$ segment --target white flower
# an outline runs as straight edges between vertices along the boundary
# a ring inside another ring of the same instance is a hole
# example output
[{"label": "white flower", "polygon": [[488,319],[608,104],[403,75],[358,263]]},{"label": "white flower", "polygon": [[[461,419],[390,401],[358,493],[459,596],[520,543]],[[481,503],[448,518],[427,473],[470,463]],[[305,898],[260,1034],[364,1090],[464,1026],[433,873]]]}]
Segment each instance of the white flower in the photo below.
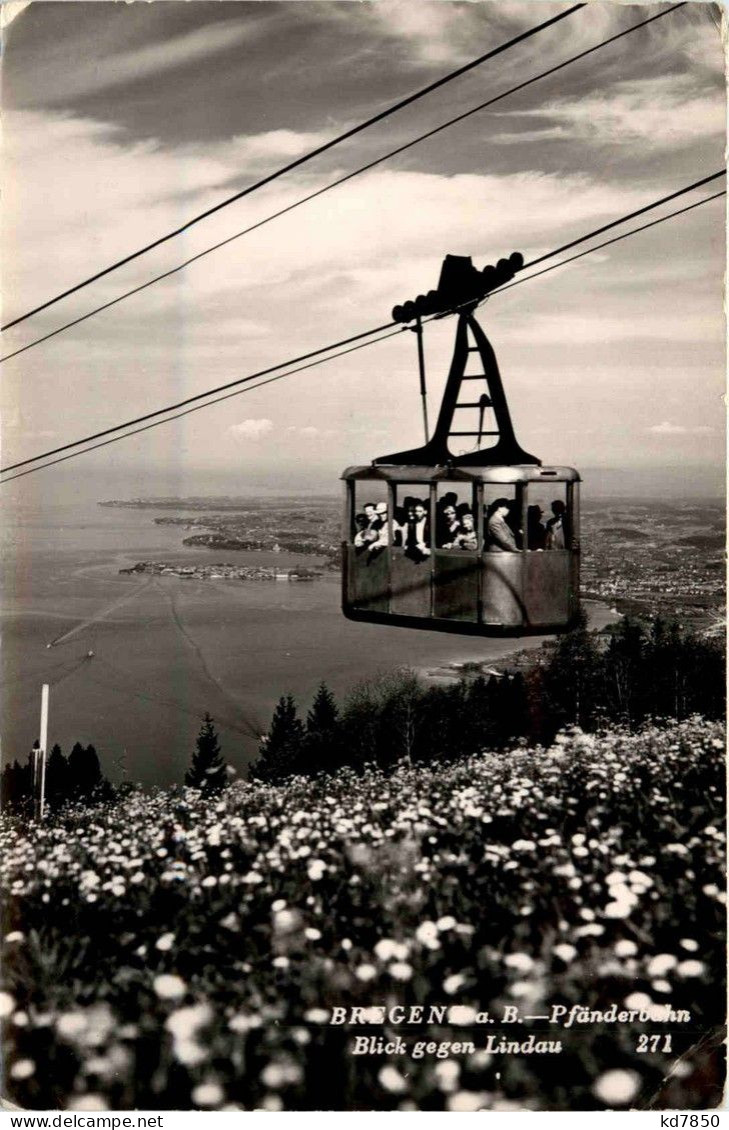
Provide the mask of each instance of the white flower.
[{"label": "white flower", "polygon": [[13,997],[8,993],[0,990],[0,1019],[11,1015],[15,1008],[16,1003]]},{"label": "white flower", "polygon": [[209,1024],[212,1018],[212,1010],[207,1003],[201,1003],[188,1007],[177,1009],[169,1015],[165,1023],[165,1028],[172,1034],[175,1039],[182,1039],[191,1037],[199,1028]]},{"label": "white flower", "polygon": [[400,981],[406,981],[411,978],[413,971],[412,966],[406,962],[397,962],[389,966],[388,972],[393,979]]},{"label": "white flower", "polygon": [[282,909],[273,913],[273,928],[275,934],[284,935],[295,932],[301,925],[301,915],[296,909]]},{"label": "white flower", "polygon": [[391,959],[402,960],[407,957],[408,951],[406,946],[391,939],[382,939],[374,946],[374,953],[380,960],[384,962]]},{"label": "white flower", "polygon": [[663,953],[652,957],[646,966],[648,975],[652,978],[654,977],[661,978],[678,964],[677,959],[673,954]]},{"label": "white flower", "polygon": [[169,932],[160,936],[155,943],[155,947],[162,952],[168,952],[172,947],[175,940],[175,933]]},{"label": "white flower", "polygon": [[361,981],[368,982],[377,976],[377,972],[376,967],[368,963],[364,963],[355,968],[355,976]]},{"label": "white flower", "polygon": [[443,984],[443,990],[449,995],[453,995],[466,983],[466,977],[462,974],[453,974],[446,978]]},{"label": "white flower", "polygon": [[462,1090],[454,1094],[450,1095],[447,1101],[448,1111],[469,1112],[474,1112],[483,1108],[487,1104],[488,1097],[485,1092],[478,1092]]},{"label": "white flower", "polygon": [[616,956],[623,958],[634,956],[638,951],[636,944],[632,940],[626,939],[621,939],[615,944],[614,949]]},{"label": "white flower", "polygon": [[11,1067],[10,1072],[11,1077],[18,1080],[23,1080],[29,1078],[34,1074],[36,1067],[35,1062],[31,1059],[27,1058],[19,1060]]},{"label": "white flower", "polygon": [[267,1064],[261,1074],[261,1080],[267,1086],[275,1089],[298,1083],[302,1077],[301,1068],[294,1061],[285,1059]]},{"label": "white flower", "polygon": [[307,927],[304,932],[306,938],[311,941],[315,941],[320,940],[322,936],[321,931],[316,928],[312,927]]},{"label": "white flower", "polygon": [[634,908],[634,904],[626,901],[615,901],[607,904],[603,911],[604,917],[612,919],[622,919],[628,917]]},{"label": "white flower", "polygon": [[256,1014],[236,1013],[230,1020],[228,1026],[232,1031],[241,1034],[253,1029],[261,1026],[261,1018]]},{"label": "white flower", "polygon": [[553,947],[553,953],[562,960],[565,964],[569,964],[573,960],[577,953],[577,949],[568,943],[561,943]]},{"label": "white flower", "polygon": [[593,1092],[599,1100],[609,1106],[624,1106],[630,1103],[640,1090],[641,1081],[640,1077],[635,1071],[622,1069],[614,1069],[603,1073],[596,1081],[593,1087]]},{"label": "white flower", "polygon": [[705,965],[700,961],[694,959],[690,959],[681,962],[677,967],[677,972],[679,976],[683,978],[698,977],[702,976],[706,969]]},{"label": "white flower", "polygon": [[193,1089],[192,1094],[193,1103],[197,1106],[208,1107],[212,1107],[220,1105],[224,1098],[224,1093],[220,1085],[217,1082],[209,1081],[200,1084]]},{"label": "white flower", "polygon": [[435,922],[427,921],[420,924],[417,928],[415,934],[417,940],[426,947],[433,950],[438,949],[440,945],[438,938],[438,928]]},{"label": "white flower", "polygon": [[508,968],[513,969],[521,973],[525,973],[530,971],[534,965],[534,961],[528,954],[521,952],[516,952],[504,956],[504,963]]},{"label": "white flower", "polygon": [[382,1068],[378,1074],[378,1080],[383,1088],[387,1091],[394,1094],[400,1094],[405,1092],[408,1087],[407,1081],[394,1066],[389,1065]]},{"label": "white flower", "polygon": [[439,931],[443,932],[452,929],[456,926],[456,922],[455,918],[449,915],[445,915],[437,920],[436,925]]},{"label": "white flower", "polygon": [[202,881],[202,887],[207,888],[211,888],[217,886],[218,880],[216,876],[212,875],[207,875]]},{"label": "white flower", "polygon": [[181,1063],[189,1067],[195,1067],[202,1063],[206,1059],[208,1054],[205,1048],[195,1040],[186,1038],[173,1041],[173,1052],[176,1059]]},{"label": "white flower", "polygon": [[433,1071],[439,1090],[447,1094],[452,1093],[457,1087],[460,1074],[460,1064],[454,1060],[446,1060],[436,1064]]},{"label": "white flower", "polygon": [[56,1025],[57,1032],[62,1039],[73,1039],[85,1032],[88,1023],[87,1018],[85,1013],[77,1010],[64,1013],[59,1016]]},{"label": "white flower", "polygon": [[679,945],[688,952],[697,952],[699,948],[699,944],[696,940],[689,938],[684,938],[679,941]]},{"label": "white flower", "polygon": [[68,1110],[91,1111],[100,1111],[109,1109],[106,1099],[101,1095],[93,1093],[72,1097],[68,1102]]},{"label": "white flower", "polygon": [[643,1010],[650,1009],[653,1005],[653,1001],[647,994],[639,992],[634,992],[625,998],[624,1003],[629,1010]]},{"label": "white flower", "polygon": [[174,974],[161,974],[154,978],[153,986],[155,993],[162,999],[178,999],[184,996],[187,988],[185,982],[178,976]]},{"label": "white flower", "polygon": [[320,880],[326,872],[326,864],[320,859],[314,859],[309,862],[307,870],[308,877],[311,881],[315,882]]},{"label": "white flower", "polygon": [[331,1015],[327,1009],[317,1008],[310,1008],[304,1015],[304,1019],[310,1023],[315,1024],[327,1024]]},{"label": "white flower", "polygon": [[4,939],[6,943],[19,943],[25,940],[25,936],[23,932],[18,930],[10,932],[6,935]]}]

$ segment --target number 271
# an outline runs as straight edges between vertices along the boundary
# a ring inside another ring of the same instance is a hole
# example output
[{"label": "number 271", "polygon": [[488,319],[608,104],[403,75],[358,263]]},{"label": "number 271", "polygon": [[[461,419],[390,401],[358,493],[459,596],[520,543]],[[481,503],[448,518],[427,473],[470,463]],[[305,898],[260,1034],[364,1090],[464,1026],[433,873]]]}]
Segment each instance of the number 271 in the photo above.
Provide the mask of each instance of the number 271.
[{"label": "number 271", "polygon": [[672,1050],[671,1034],[661,1035],[659,1034],[650,1036],[646,1035],[641,1035],[638,1039],[636,1050],[639,1053],[659,1053],[657,1052],[670,1053]]}]

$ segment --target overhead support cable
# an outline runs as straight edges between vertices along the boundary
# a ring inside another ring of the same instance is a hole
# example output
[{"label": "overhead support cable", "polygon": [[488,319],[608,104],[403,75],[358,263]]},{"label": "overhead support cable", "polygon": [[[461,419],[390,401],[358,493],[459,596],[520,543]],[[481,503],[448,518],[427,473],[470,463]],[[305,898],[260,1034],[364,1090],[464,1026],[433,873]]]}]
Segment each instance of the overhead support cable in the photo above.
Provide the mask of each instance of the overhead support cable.
[{"label": "overhead support cable", "polygon": [[[0,485],[140,433],[244,393],[267,385],[283,378],[369,346],[408,330],[409,326],[401,325],[394,329],[395,323],[391,322],[280,364],[217,387],[156,411],[40,454],[0,470],[2,474],[23,467],[28,468],[1,481]],[[590,248],[562,262],[554,264],[528,277],[516,280],[492,292],[496,294],[556,269],[605,247],[693,210],[727,194],[721,191]],[[674,193],[595,231],[565,246],[574,246],[617,224],[690,191],[696,185],[692,185]],[[61,452],[70,452],[36,467],[27,466]],[[288,370],[252,385],[254,380],[281,369]],[[78,451],[69,450],[94,441],[100,437],[110,437]],[[704,184],[723,174],[714,174],[695,183]],[[152,421],[130,431],[124,430],[141,421]],[[532,262],[540,262],[559,252],[557,250]],[[292,369],[288,367],[301,361],[309,362]],[[222,396],[215,397],[215,393],[235,388]],[[431,318],[422,319],[424,323],[444,316],[435,315]],[[176,412],[177,408],[190,405],[184,411]],[[356,342],[349,348],[338,348]]]},{"label": "overhead support cable", "polygon": [[652,203],[627,214],[619,219],[606,224],[585,235],[571,241],[524,264],[523,269],[527,269],[547,260],[587,241],[629,220],[637,217],[706,184],[710,183],[726,175],[726,170],[722,169],[690,184],[681,189],[667,195]]},{"label": "overhead support cable", "polygon": [[612,238],[587,249],[573,256],[544,268],[528,276],[519,278],[493,291],[488,297],[498,294],[576,261],[594,252],[619,242],[629,237],[663,223],[668,220],[693,210],[713,200],[726,196],[726,190],[722,190],[693,203]]},{"label": "overhead support cable", "polygon": [[7,361],[49,340],[154,285],[171,277],[212,253],[257,230],[292,211],[414,147],[495,104],[605,47],[685,6],[685,0],[635,24],[550,68],[541,72],[450,119],[297,200],[283,208],[189,257],[182,262],[39,337],[1,357],[0,363]]},{"label": "overhead support cable", "polygon": [[579,3],[555,16],[534,26],[388,107],[384,110],[347,130],[191,218],[180,226],[161,236],[10,321],[0,328],[5,330],[19,324],[27,319],[174,238],[182,234],[198,223],[299,167],[401,110],[495,57],[565,19],[585,7],[585,3]]},{"label": "overhead support cable", "polygon": [[49,450],[40,455],[0,469],[0,473],[4,473],[40,459],[65,451],[71,448],[100,438],[177,409],[238,385],[246,383],[293,364],[309,359],[391,328],[396,323],[390,322],[377,327],[272,366],[242,378],[238,378],[225,384],[179,401],[165,408],[159,409],[131,419],[83,438]]},{"label": "overhead support cable", "polygon": [[[287,377],[374,344],[407,331],[408,327],[401,326],[391,332],[327,356],[261,381],[257,384],[239,388],[201,404],[197,404],[182,411],[139,427],[120,435],[116,435],[78,451],[68,453],[39,466],[29,468],[0,482],[2,484],[68,460],[138,434],[240,395],[246,392],[253,391]],[[243,379],[243,381],[252,381],[258,374]],[[14,466],[22,466],[35,460],[28,460]],[[71,448],[77,444],[65,445]],[[203,396],[211,395],[212,390]],[[37,459],[44,458],[38,455]],[[82,440],[76,443],[86,442]]]}]

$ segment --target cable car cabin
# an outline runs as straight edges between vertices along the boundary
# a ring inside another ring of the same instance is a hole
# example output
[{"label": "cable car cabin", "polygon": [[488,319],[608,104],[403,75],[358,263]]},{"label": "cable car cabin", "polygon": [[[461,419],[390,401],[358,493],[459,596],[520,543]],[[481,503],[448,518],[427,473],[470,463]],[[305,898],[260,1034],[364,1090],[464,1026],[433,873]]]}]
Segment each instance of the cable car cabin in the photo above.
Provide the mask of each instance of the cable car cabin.
[{"label": "cable car cabin", "polygon": [[[577,614],[579,553],[576,549],[579,477],[571,468],[517,467],[442,467],[350,467],[343,475],[346,485],[346,539],[343,545],[344,613],[351,619],[482,635],[541,633],[567,629]],[[373,513],[376,538],[369,537],[363,520]],[[461,533],[453,533],[454,515]]]},{"label": "cable car cabin", "polygon": [[[481,297],[470,260],[448,256],[444,265],[438,291],[392,311],[396,320],[415,320],[426,431],[428,437],[421,317],[425,300],[437,308],[438,301],[460,307],[453,360],[435,430],[423,447],[378,458],[369,466],[350,467],[344,472],[343,611],[349,619],[486,636],[560,632],[575,624],[579,603],[579,474],[570,467],[545,467],[516,442],[493,348],[472,314]],[[502,272],[495,285],[500,285],[519,255],[484,270]],[[471,450],[453,453],[452,440],[470,438]],[[482,448],[482,440],[496,438],[496,443]]]}]

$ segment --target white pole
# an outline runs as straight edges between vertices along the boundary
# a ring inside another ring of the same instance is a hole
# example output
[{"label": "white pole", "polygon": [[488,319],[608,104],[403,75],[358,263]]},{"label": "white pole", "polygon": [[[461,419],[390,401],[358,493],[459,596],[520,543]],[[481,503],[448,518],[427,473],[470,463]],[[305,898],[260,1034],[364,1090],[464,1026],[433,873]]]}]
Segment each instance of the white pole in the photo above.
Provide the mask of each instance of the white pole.
[{"label": "white pole", "polygon": [[49,684],[43,684],[42,688],[39,756],[40,762],[39,803],[39,819],[42,820],[44,816],[46,763],[47,747],[48,725],[49,695]]}]

